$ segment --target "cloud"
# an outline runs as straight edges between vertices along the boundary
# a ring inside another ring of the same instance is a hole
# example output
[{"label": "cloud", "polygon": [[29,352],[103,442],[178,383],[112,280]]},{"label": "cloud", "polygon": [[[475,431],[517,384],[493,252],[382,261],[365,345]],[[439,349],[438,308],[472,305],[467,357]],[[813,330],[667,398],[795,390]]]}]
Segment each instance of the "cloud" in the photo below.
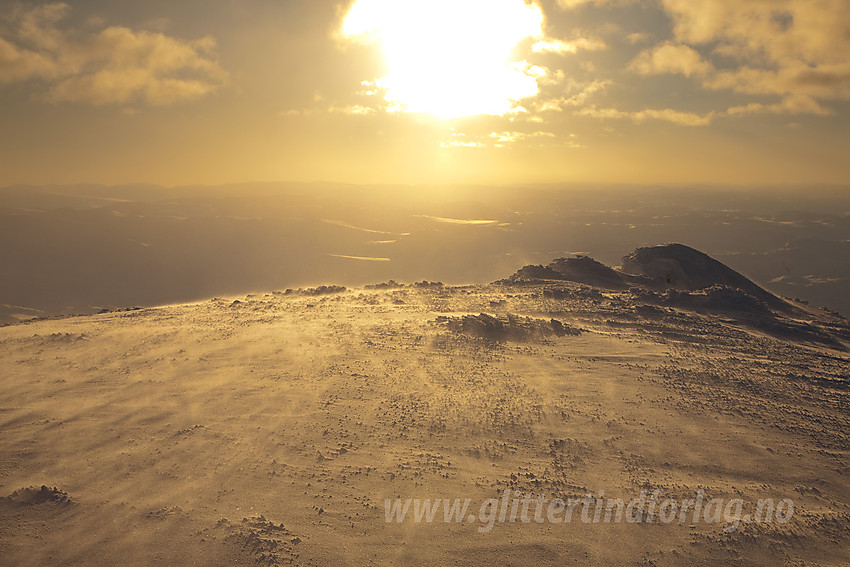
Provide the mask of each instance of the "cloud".
[{"label": "cloud", "polygon": [[585,37],[581,37],[567,42],[557,39],[552,39],[540,41],[531,46],[534,53],[549,53],[564,54],[568,53],[572,54],[576,53],[580,50],[591,51],[598,51],[607,49],[607,45],[603,41]]},{"label": "cloud", "polygon": [[70,101],[95,105],[143,103],[154,106],[162,106],[203,97],[227,83],[227,73],[210,56],[217,44],[209,37],[188,41],[148,31],[137,31],[123,26],[113,26],[91,33],[57,27],[70,11],[70,7],[62,2],[35,7],[18,4],[4,16],[0,30],[0,83],[38,82],[38,98],[49,102]]},{"label": "cloud", "polygon": [[441,147],[446,149],[451,148],[481,148],[485,145],[477,142],[456,140],[452,140],[450,141],[445,141],[441,142]]},{"label": "cloud", "polygon": [[732,107],[727,110],[727,115],[734,116],[753,114],[811,114],[824,116],[835,114],[832,110],[824,107],[812,98],[804,95],[799,95],[795,96],[790,96],[775,104],[752,103],[740,106]]},{"label": "cloud", "polygon": [[42,50],[55,51],[63,45],[61,32],[56,28],[56,24],[65,18],[71,11],[70,6],[64,3],[55,3],[38,6],[30,6],[16,2],[3,18],[15,27],[18,38],[35,49]]},{"label": "cloud", "polygon": [[646,41],[650,38],[650,34],[639,32],[635,32],[627,35],[625,39],[630,43],[634,45]]},{"label": "cloud", "polygon": [[387,99],[387,89],[375,80],[365,80],[360,83],[361,88],[348,97],[348,101],[342,102],[338,101],[327,104],[321,95],[314,95],[312,108],[292,112],[306,115],[321,112],[327,112],[333,114],[342,114],[354,116],[372,116],[384,113],[394,114],[403,112],[404,108],[396,102]]},{"label": "cloud", "polygon": [[485,144],[478,141],[470,140],[466,133],[455,131],[452,128],[451,139],[440,142],[440,146],[445,149],[452,148],[481,148],[485,147]]},{"label": "cloud", "polygon": [[23,49],[0,37],[0,83],[8,83],[24,81],[34,78],[45,78],[54,76],[57,71],[55,61],[39,53],[27,49]]},{"label": "cloud", "polygon": [[[563,145],[562,140],[558,140],[558,135],[552,132],[541,130],[524,131],[505,130],[503,131],[485,131],[474,133],[467,133],[456,131],[452,132],[450,138],[440,143],[442,148],[504,148],[515,145],[533,146],[544,147],[542,146]],[[570,147],[579,147],[573,134],[568,141]]]},{"label": "cloud", "polygon": [[489,134],[489,138],[494,140],[494,147],[503,147],[507,144],[511,144],[536,138],[555,138],[556,134],[545,131],[538,131],[530,133],[511,131],[505,131],[501,132],[493,132]]},{"label": "cloud", "polygon": [[702,59],[701,55],[695,50],[688,46],[667,42],[639,54],[629,65],[629,70],[644,75],[669,74],[681,74],[688,77],[695,76],[703,77],[713,72],[713,66]]},{"label": "cloud", "polygon": [[621,6],[640,2],[642,0],[557,0],[557,5],[562,9],[567,10],[590,4],[593,5],[614,5]]},{"label": "cloud", "polygon": [[650,119],[660,120],[683,126],[697,127],[710,125],[716,113],[699,114],[688,112],[683,112],[672,109],[647,109],[640,111],[623,111],[612,108],[600,108],[590,107],[577,110],[577,114],[596,118],[611,119],[630,119],[636,123],[642,123]]},{"label": "cloud", "polygon": [[688,112],[683,112],[670,109],[647,109],[633,114],[631,118],[637,122],[641,122],[648,119],[655,119],[670,122],[674,124],[685,126],[706,126],[710,124],[715,113],[710,112],[706,114],[699,114]]},{"label": "cloud", "polygon": [[330,106],[328,110],[331,113],[346,114],[356,116],[369,116],[378,113],[381,109],[366,105],[354,104],[355,105],[337,106]]},{"label": "cloud", "polygon": [[[699,71],[691,74],[701,78],[704,87],[715,90],[729,90],[740,93],[781,97],[781,102],[774,105],[749,105],[741,108],[758,108],[763,112],[827,113],[819,102],[829,100],[850,100],[850,2],[842,0],[749,0],[661,0],[661,4],[673,21],[673,34],[677,43],[690,46],[700,45],[712,49],[712,55],[724,63],[711,71],[695,62]],[[639,68],[647,56],[644,52],[633,64]],[[751,113],[741,110],[739,114]]]},{"label": "cloud", "polygon": [[569,79],[563,90],[569,95],[556,98],[546,99],[538,102],[536,109],[537,112],[544,112],[561,111],[567,108],[584,106],[598,94],[602,92],[612,84],[610,80],[595,80],[587,82],[578,82],[573,79]]},{"label": "cloud", "polygon": [[778,69],[743,67],[738,69],[718,72],[704,82],[705,86],[717,90],[732,90],[739,93],[763,95],[802,96],[827,100],[850,100],[850,62],[839,64],[823,64],[815,66],[800,62],[790,62]]}]

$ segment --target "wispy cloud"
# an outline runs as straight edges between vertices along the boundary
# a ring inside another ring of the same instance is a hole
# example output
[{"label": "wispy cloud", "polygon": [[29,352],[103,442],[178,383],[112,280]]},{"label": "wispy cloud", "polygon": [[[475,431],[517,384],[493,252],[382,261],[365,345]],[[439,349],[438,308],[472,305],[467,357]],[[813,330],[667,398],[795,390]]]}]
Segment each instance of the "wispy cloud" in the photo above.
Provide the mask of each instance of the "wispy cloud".
[{"label": "wispy cloud", "polygon": [[701,114],[679,111],[672,109],[646,109],[639,111],[624,111],[612,108],[600,108],[591,107],[579,109],[576,113],[581,115],[605,119],[629,119],[637,123],[641,123],[651,119],[669,122],[677,125],[694,127],[699,126],[707,126],[711,123],[716,113],[712,112]]},{"label": "wispy cloud", "polygon": [[809,114],[825,116],[834,114],[834,111],[821,105],[813,98],[803,95],[798,95],[794,96],[789,96],[774,104],[753,103],[732,107],[727,110],[727,115],[734,116],[752,114]]},{"label": "wispy cloud", "polygon": [[448,141],[444,141],[440,144],[442,148],[480,148],[484,147],[484,144],[477,142],[472,141],[456,140],[452,140]]},{"label": "wispy cloud", "polygon": [[554,133],[543,131],[538,131],[530,133],[511,131],[505,131],[501,132],[492,132],[489,136],[495,143],[495,147],[504,147],[509,144],[525,141],[532,139],[547,139],[557,137]]},{"label": "wispy cloud", "polygon": [[646,33],[640,32],[635,32],[633,33],[629,33],[625,38],[629,43],[634,44],[632,45],[642,43],[650,39],[650,35]]},{"label": "wispy cloud", "polygon": [[555,98],[544,99],[537,101],[535,108],[537,112],[558,112],[566,109],[587,106],[593,99],[597,95],[603,92],[612,84],[610,80],[599,79],[585,82],[580,82],[573,79],[568,79],[562,89],[568,95]]},{"label": "wispy cloud", "polygon": [[564,41],[559,39],[550,39],[537,42],[532,47],[532,52],[537,53],[541,53],[574,54],[581,50],[588,51],[598,51],[607,49],[609,47],[601,40],[583,37],[568,41]]},{"label": "wispy cloud", "polygon": [[557,5],[563,9],[571,9],[585,5],[591,4],[598,5],[624,5],[637,3],[643,0],[557,0]]}]

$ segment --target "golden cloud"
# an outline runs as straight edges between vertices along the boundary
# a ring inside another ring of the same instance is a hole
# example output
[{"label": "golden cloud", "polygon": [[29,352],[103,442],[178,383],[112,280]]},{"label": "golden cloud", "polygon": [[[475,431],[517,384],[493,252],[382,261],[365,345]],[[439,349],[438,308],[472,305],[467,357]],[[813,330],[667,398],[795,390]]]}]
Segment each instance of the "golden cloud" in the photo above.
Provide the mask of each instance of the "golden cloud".
[{"label": "golden cloud", "polygon": [[[825,114],[829,112],[818,102],[824,100],[850,100],[850,4],[845,0],[752,0],[662,0],[662,5],[671,17],[674,25],[673,32],[679,51],[674,54],[672,44],[663,45],[641,54],[632,62],[631,69],[645,73],[678,73],[701,78],[703,86],[715,90],[725,90],[754,95],[771,95],[783,97],[778,104],[756,104],[730,109],[730,115],[756,112]],[[724,69],[716,69],[709,63],[686,51],[688,45],[701,45],[711,49],[713,55],[724,60]],[[658,62],[659,55],[670,56]]]},{"label": "golden cloud", "polygon": [[607,49],[607,45],[601,40],[584,37],[580,37],[570,41],[565,41],[558,39],[552,39],[540,41],[531,46],[534,53],[549,53],[564,54],[568,53],[573,54],[581,50],[590,51],[598,51]]},{"label": "golden cloud", "polygon": [[623,111],[611,108],[600,108],[590,107],[578,110],[577,114],[596,118],[611,119],[630,119],[636,123],[641,123],[651,119],[669,122],[677,125],[694,127],[710,125],[716,113],[699,114],[688,112],[683,112],[672,109],[646,109],[639,111]]},{"label": "golden cloud", "polygon": [[729,108],[726,114],[733,116],[752,114],[810,114],[826,116],[835,113],[829,109],[824,107],[812,98],[804,95],[797,95],[795,96],[789,96],[774,104],[753,103]]},{"label": "golden cloud", "polygon": [[713,65],[703,60],[698,52],[689,46],[675,44],[671,42],[667,42],[639,54],[629,65],[629,69],[637,73],[645,75],[663,74],[667,73],[684,75],[688,77],[693,76],[705,76],[713,71]]},{"label": "golden cloud", "polygon": [[37,97],[49,101],[70,101],[97,105],[139,103],[160,106],[203,97],[226,83],[228,74],[210,56],[216,45],[211,37],[189,41],[146,31],[136,31],[126,27],[112,26],[95,33],[85,34],[75,30],[61,30],[57,26],[70,10],[67,4],[57,3],[36,7],[18,6],[4,18],[11,28],[0,36],[0,83],[39,81],[41,86]]}]

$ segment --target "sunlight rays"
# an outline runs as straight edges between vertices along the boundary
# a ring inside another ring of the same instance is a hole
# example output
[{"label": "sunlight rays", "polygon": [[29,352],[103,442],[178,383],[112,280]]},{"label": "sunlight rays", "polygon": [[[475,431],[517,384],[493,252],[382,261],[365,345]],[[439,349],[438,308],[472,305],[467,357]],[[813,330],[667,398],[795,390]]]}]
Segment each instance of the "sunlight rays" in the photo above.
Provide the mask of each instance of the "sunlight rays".
[{"label": "sunlight rays", "polygon": [[519,0],[357,0],[343,20],[342,29],[343,36],[363,42],[377,42],[381,45],[387,65],[387,75],[376,81],[377,86],[385,90],[385,98],[395,110],[433,115],[443,119],[485,114],[501,115],[509,112],[520,99],[536,95],[539,89],[535,78],[525,72],[525,61],[511,61],[511,53],[515,46],[527,38],[542,38],[543,16],[539,6]]}]

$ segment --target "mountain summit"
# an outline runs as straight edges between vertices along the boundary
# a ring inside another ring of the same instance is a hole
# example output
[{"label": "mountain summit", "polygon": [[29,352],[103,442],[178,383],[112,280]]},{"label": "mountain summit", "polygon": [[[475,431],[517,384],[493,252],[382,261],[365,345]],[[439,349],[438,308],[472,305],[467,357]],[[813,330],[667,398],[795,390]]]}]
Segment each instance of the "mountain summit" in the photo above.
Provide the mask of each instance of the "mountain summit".
[{"label": "mountain summit", "polygon": [[773,308],[782,309],[789,307],[787,303],[734,270],[700,251],[682,244],[673,243],[655,246],[638,248],[623,258],[621,267],[611,268],[587,256],[579,255],[573,257],[556,259],[546,266],[534,265],[525,266],[516,272],[512,278],[522,280],[563,280],[601,288],[615,290],[636,287],[658,292],[671,291],[695,292],[720,287],[739,291]]},{"label": "mountain summit", "polygon": [[740,290],[774,307],[782,307],[787,305],[775,295],[765,290],[744,276],[699,250],[680,244],[673,243],[663,245],[639,248],[623,258],[621,270],[626,274],[648,277],[655,285],[681,291],[697,291],[716,286],[725,286]]}]

